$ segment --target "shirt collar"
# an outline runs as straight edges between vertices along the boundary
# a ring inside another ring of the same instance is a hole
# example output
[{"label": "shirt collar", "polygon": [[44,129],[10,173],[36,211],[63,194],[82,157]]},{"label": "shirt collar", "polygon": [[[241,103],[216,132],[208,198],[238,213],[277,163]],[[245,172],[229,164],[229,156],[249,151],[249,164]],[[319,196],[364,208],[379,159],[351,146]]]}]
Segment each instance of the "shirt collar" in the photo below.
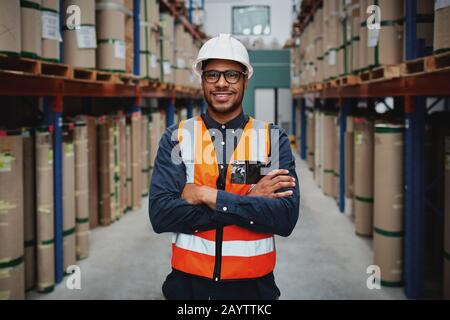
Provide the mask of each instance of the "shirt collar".
[{"label": "shirt collar", "polygon": [[[235,130],[239,129],[243,129],[249,118],[243,111],[240,114],[228,122],[224,124],[226,130],[227,129],[231,129]],[[221,124],[219,123],[209,116],[210,115],[206,112],[207,113],[201,114],[202,118],[205,123],[206,127],[209,129],[223,129]]]}]

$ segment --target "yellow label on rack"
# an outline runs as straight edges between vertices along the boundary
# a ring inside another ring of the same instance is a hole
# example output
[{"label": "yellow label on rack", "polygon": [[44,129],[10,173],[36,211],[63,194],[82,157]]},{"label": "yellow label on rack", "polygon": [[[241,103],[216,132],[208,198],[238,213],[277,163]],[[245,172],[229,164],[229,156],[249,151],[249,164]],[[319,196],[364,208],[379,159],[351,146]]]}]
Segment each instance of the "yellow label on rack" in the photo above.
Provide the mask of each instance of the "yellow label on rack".
[{"label": "yellow label on rack", "polygon": [[54,150],[50,149],[48,151],[48,164],[51,165],[53,164],[53,151]]},{"label": "yellow label on rack", "polygon": [[67,157],[73,157],[74,155],[74,145],[71,143],[64,143],[64,155]]},{"label": "yellow label on rack", "polygon": [[0,214],[5,214],[9,212],[11,210],[16,208],[17,206],[17,205],[12,203],[5,200],[0,200]]},{"label": "yellow label on rack", "polygon": [[356,133],[355,136],[355,144],[358,144],[359,145],[363,143],[363,134],[361,133]]},{"label": "yellow label on rack", "polygon": [[12,164],[14,160],[14,159],[13,155],[9,152],[2,152],[4,153],[0,153],[0,172],[10,172],[12,169]]}]

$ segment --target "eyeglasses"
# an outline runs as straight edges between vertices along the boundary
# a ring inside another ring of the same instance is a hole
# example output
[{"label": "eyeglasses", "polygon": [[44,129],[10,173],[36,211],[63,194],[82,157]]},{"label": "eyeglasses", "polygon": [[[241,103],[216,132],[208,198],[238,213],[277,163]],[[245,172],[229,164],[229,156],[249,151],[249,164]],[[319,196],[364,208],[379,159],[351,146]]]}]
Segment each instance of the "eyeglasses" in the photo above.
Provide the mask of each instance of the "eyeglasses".
[{"label": "eyeglasses", "polygon": [[208,83],[217,83],[219,80],[222,74],[224,75],[226,81],[230,84],[235,84],[240,81],[241,75],[246,75],[246,73],[241,71],[231,70],[222,71],[214,70],[207,70],[209,71],[204,71],[202,74],[202,78]]}]

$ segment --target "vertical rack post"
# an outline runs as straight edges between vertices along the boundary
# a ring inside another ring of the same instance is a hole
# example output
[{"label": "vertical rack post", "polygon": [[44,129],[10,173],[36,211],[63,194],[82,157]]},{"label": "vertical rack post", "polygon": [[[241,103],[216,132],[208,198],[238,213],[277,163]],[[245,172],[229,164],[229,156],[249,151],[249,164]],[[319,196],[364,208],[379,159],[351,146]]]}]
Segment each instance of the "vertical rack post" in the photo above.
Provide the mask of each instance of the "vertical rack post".
[{"label": "vertical rack post", "polygon": [[193,13],[193,0],[189,0],[189,7],[188,11],[189,23],[192,24],[193,20],[192,11]]},{"label": "vertical rack post", "polygon": [[410,60],[414,59],[418,57],[418,53],[417,30],[416,20],[417,6],[417,0],[407,0],[404,4],[405,8],[406,28],[405,30],[406,60]]},{"label": "vertical rack post", "polygon": [[54,247],[55,269],[55,282],[59,283],[62,281],[64,273],[63,260],[63,210],[62,205],[63,187],[62,178],[63,180],[62,163],[62,120],[63,100],[63,96],[56,96],[54,97],[44,97],[44,108],[46,123],[53,127],[53,163],[54,207]]},{"label": "vertical rack post", "polygon": [[350,99],[345,99],[343,102],[340,98],[340,115],[339,120],[340,124],[339,131],[340,129],[339,142],[340,140],[339,147],[339,208],[341,213],[345,213],[345,138],[347,119],[347,115],[349,111],[350,103],[351,103]]},{"label": "vertical rack post", "polygon": [[424,187],[424,145],[425,123],[426,110],[425,105],[419,105],[416,103],[423,99],[413,98],[408,95],[405,99],[406,123],[406,160],[405,158],[406,168],[405,175],[406,183],[405,234],[405,261],[404,265],[405,291],[407,298],[416,299],[423,297],[424,281],[424,199],[425,192]]},{"label": "vertical rack post", "polygon": [[175,105],[176,100],[175,93],[173,93],[172,97],[169,99],[168,100],[166,106],[166,124],[167,128],[174,124]]},{"label": "vertical rack post", "polygon": [[133,3],[133,19],[134,35],[133,39],[134,43],[134,53],[133,72],[136,76],[140,74],[140,45],[141,47],[140,40],[140,14],[141,0],[134,0]]},{"label": "vertical rack post", "polygon": [[300,111],[300,123],[301,139],[300,144],[301,142],[301,151],[300,155],[302,160],[306,160],[307,156],[307,145],[306,141],[307,137],[306,122],[306,102],[304,98],[299,99]]},{"label": "vertical rack post", "polygon": [[298,149],[297,133],[297,130],[296,126],[297,124],[296,118],[297,112],[296,107],[297,109],[296,100],[295,97],[292,102],[292,134],[294,138],[294,142]]},{"label": "vertical rack post", "polygon": [[[65,25],[65,17],[66,13],[64,9],[64,0],[59,0],[59,24],[60,22],[59,28],[60,26],[59,31],[62,37],[63,31],[63,29]],[[62,41],[59,44],[59,62],[62,63],[63,61],[63,55],[64,45]]]}]

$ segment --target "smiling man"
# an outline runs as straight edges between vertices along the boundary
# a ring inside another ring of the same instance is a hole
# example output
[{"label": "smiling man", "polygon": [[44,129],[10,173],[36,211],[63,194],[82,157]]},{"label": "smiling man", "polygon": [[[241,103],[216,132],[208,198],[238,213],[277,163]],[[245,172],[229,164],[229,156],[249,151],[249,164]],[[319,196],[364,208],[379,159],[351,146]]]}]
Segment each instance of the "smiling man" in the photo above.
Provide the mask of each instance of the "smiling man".
[{"label": "smiling man", "polygon": [[161,139],[155,163],[150,190],[149,213],[152,226],[157,233],[172,232],[172,270],[163,285],[163,294],[168,299],[278,299],[280,292],[275,283],[273,272],[276,260],[275,235],[288,237],[295,227],[299,213],[299,192],[294,159],[286,133],[278,126],[262,122],[243,113],[242,100],[250,78],[253,73],[247,50],[239,41],[226,34],[220,34],[203,45],[193,66],[195,73],[201,77],[204,97],[208,105],[207,112],[168,128]]}]

